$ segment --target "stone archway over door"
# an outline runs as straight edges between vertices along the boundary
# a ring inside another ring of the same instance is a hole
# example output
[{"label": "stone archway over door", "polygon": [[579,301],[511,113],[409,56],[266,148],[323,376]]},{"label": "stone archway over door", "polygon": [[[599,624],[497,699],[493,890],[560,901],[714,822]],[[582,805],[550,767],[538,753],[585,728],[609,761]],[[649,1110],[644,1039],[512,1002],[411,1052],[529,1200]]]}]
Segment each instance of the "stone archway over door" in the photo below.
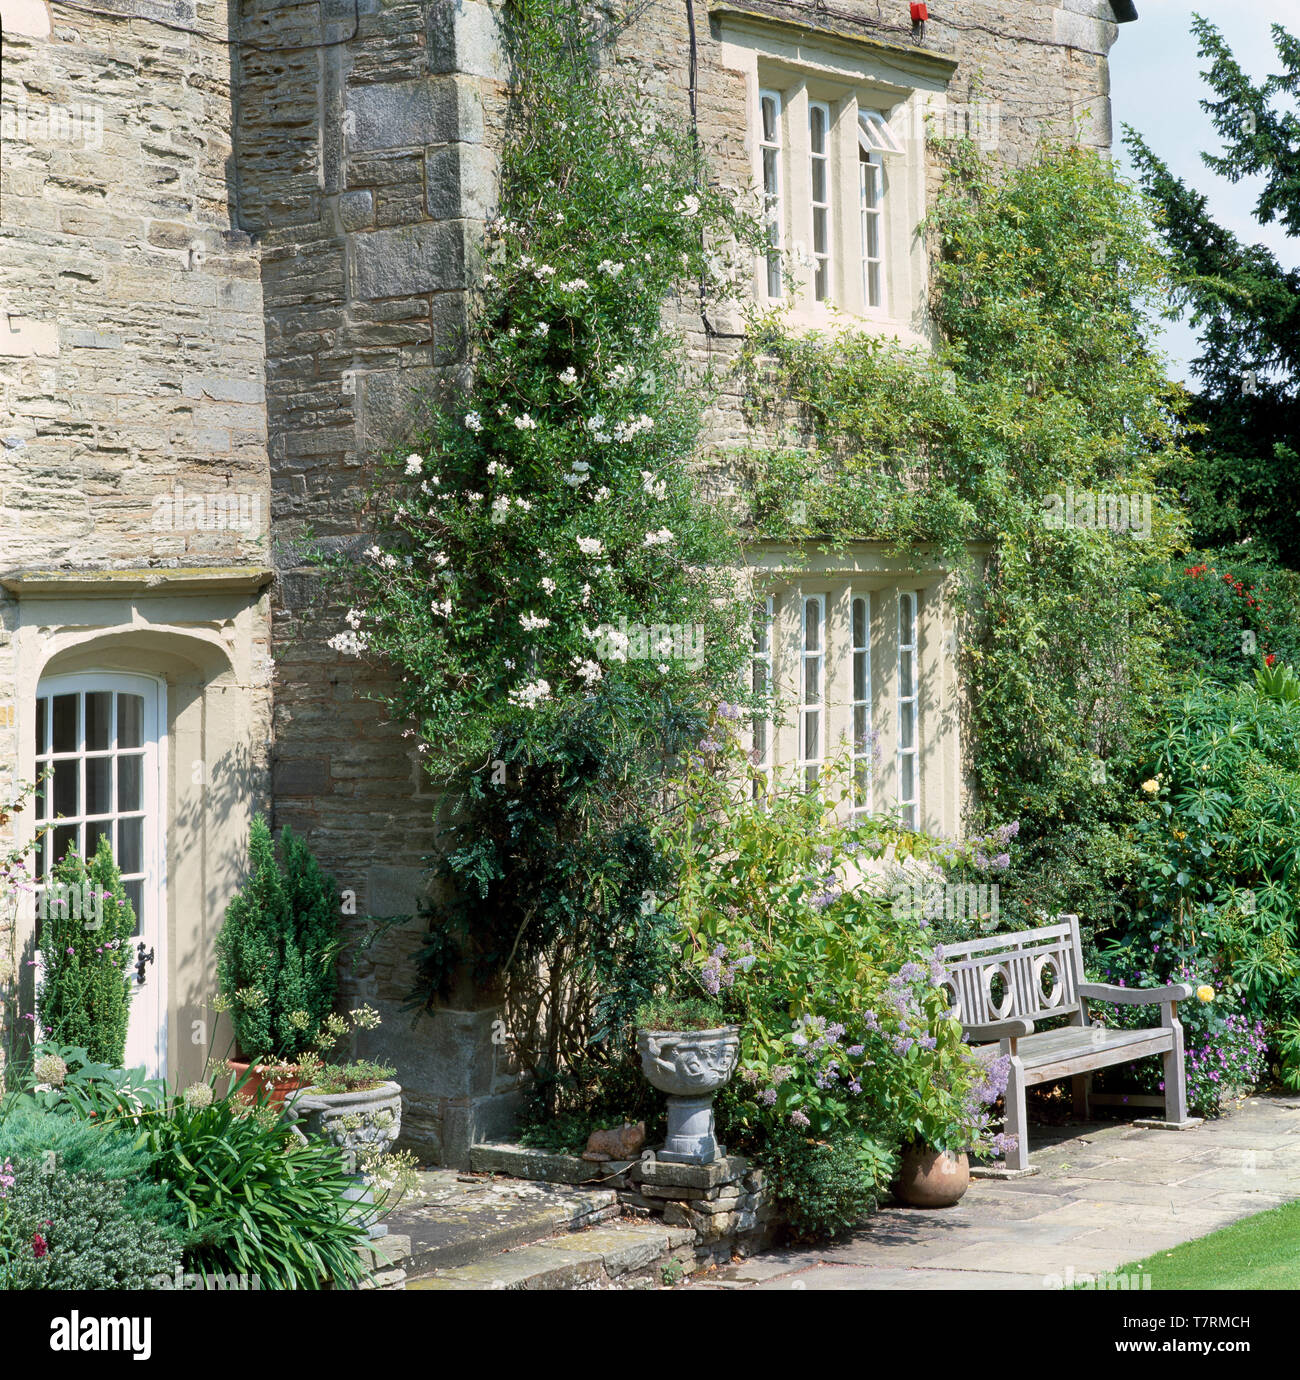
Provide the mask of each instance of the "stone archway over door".
[{"label": "stone archway over door", "polygon": [[38,848],[36,874],[39,882],[72,845],[86,858],[93,856],[101,837],[107,838],[137,917],[128,978],[132,989],[125,1062],[128,1068],[142,1066],[151,1077],[167,1073],[167,990],[165,877],[166,685],[161,679],[145,675],[91,672],[44,677],[38,684],[35,711],[37,773],[47,774],[37,799],[38,823],[51,823]]}]

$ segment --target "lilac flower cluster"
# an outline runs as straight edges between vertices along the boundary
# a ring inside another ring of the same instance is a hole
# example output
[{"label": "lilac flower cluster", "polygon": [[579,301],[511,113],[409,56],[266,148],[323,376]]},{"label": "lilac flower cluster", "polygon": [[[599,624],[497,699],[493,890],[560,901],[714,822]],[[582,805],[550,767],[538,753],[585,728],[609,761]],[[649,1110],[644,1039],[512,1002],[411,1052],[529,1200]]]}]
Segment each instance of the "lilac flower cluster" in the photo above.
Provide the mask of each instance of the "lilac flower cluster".
[{"label": "lilac flower cluster", "polygon": [[728,947],[720,942],[714,949],[700,970],[700,979],[706,991],[713,996],[718,995],[721,989],[733,987],[739,973],[747,972],[756,961],[751,941],[746,941],[740,945],[740,954],[728,961]]}]

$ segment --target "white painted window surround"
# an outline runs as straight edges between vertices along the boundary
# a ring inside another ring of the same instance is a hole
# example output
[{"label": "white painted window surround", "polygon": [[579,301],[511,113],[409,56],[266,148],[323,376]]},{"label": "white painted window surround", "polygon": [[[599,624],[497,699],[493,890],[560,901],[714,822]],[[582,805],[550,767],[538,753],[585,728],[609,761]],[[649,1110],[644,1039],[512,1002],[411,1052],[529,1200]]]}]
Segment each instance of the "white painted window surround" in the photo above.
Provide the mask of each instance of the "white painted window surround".
[{"label": "white painted window surround", "polygon": [[931,334],[926,315],[927,263],[918,228],[926,213],[925,111],[946,99],[946,83],[955,65],[929,54],[903,54],[886,46],[835,34],[822,35],[800,24],[749,14],[724,2],[717,9],[724,65],[745,75],[749,104],[746,137],[754,184],[767,212],[770,243],[779,243],[790,285],[775,281],[772,251],[756,254],[752,289],[759,303],[782,304],[793,329],[826,329],[856,319],[909,345],[929,345]]}]

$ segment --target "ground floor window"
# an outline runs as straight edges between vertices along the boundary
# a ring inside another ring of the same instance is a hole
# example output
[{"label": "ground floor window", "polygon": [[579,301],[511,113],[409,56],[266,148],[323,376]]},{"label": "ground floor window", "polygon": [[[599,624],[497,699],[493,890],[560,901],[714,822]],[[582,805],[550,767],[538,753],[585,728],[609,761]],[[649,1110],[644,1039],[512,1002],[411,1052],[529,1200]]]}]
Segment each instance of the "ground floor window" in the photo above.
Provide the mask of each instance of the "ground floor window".
[{"label": "ground floor window", "polygon": [[842,760],[849,770],[849,810],[857,817],[875,811],[892,811],[907,827],[919,827],[924,813],[924,733],[927,697],[927,651],[922,634],[926,594],[921,588],[883,587],[878,579],[844,577],[777,588],[755,601],[753,634],[753,689],[771,686],[777,703],[772,717],[755,717],[751,722],[753,760],[762,767],[789,768],[805,790],[810,788],[829,763]]}]

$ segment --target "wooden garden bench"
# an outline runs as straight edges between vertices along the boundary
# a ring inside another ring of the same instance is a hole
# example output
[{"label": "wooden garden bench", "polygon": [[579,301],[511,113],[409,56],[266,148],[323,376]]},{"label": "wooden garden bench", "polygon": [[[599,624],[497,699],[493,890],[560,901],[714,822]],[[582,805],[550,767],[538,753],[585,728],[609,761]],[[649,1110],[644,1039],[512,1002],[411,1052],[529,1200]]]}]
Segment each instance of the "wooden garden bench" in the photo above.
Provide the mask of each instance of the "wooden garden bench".
[{"label": "wooden garden bench", "polygon": [[[1085,982],[1077,915],[1064,915],[1052,926],[945,946],[942,966],[955,1017],[963,1024],[963,1037],[985,1058],[1010,1055],[1010,1073],[1006,1095],[1006,1134],[1016,1136],[1016,1148],[1006,1154],[1007,1169],[1028,1172],[1026,1088],[1071,1076],[1075,1113],[1087,1117],[1091,1071],[1160,1053],[1163,1062],[1165,1119],[1140,1124],[1182,1129],[1198,1123],[1187,1112],[1183,1028],[1177,1017],[1177,1005],[1193,995],[1190,985],[1177,984],[1159,988],[1128,988]],[[1161,1007],[1160,1025],[1122,1031],[1092,1024],[1088,1012],[1088,1001]],[[1034,1022],[1068,1015],[1069,1025],[1035,1033]]]}]

